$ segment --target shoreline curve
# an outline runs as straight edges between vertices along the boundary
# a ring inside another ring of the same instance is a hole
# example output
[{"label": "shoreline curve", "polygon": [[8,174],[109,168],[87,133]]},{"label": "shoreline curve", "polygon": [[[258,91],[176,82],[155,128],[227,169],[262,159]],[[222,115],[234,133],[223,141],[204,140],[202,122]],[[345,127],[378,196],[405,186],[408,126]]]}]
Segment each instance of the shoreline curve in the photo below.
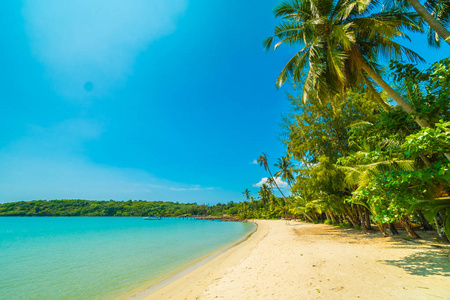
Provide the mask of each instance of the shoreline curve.
[{"label": "shoreline curve", "polygon": [[[156,282],[151,286],[133,295],[124,299],[135,300],[162,299],[167,297],[165,289],[171,290],[175,289],[179,292],[181,289],[180,285],[187,280],[194,279],[202,275],[198,274],[204,269],[208,270],[214,267],[213,263],[224,255],[227,257],[233,255],[229,252],[245,243],[260,230],[260,226],[256,220],[250,220],[247,222],[255,224],[254,229],[242,237],[196,261],[186,266],[181,267],[169,275],[161,280]],[[173,298],[169,296],[168,299]],[[183,294],[184,296],[184,289]]]}]

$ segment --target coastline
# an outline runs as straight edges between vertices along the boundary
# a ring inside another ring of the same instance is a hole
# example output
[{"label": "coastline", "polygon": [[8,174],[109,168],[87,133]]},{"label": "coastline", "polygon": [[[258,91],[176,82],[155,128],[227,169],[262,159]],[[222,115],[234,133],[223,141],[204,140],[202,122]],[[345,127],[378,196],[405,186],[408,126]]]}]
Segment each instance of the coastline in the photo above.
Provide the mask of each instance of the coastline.
[{"label": "coastline", "polygon": [[194,272],[199,268],[201,268],[208,264],[212,261],[236,247],[245,242],[250,238],[258,231],[259,227],[256,221],[247,221],[254,224],[254,229],[242,237],[219,249],[187,265],[181,267],[175,270],[170,274],[152,283],[151,287],[134,292],[131,296],[125,297],[125,299],[134,300],[138,300],[147,299],[151,298],[153,294],[157,294],[161,290],[177,281]]},{"label": "coastline", "polygon": [[426,299],[430,298],[450,299],[448,280],[450,273],[450,251],[446,249],[438,249],[426,244],[412,244],[398,238],[384,238],[378,235],[365,235],[359,231],[339,228],[327,225],[275,220],[257,220],[258,229],[244,241],[221,252],[193,269],[174,278],[164,285],[138,295],[139,299],[252,299],[381,299]]}]

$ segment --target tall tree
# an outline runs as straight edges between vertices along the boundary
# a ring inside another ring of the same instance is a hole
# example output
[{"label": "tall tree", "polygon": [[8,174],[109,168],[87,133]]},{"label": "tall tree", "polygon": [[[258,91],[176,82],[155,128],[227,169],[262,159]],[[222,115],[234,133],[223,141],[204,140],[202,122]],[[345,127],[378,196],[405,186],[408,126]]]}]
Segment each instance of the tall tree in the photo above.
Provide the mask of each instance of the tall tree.
[{"label": "tall tree", "polygon": [[397,5],[404,6],[412,6],[428,25],[428,41],[431,46],[440,47],[440,38],[444,39],[450,45],[450,32],[444,27],[449,24],[450,18],[450,3],[446,0],[427,0],[423,6],[418,0],[388,0],[384,2],[389,6],[393,6]]},{"label": "tall tree", "polygon": [[[418,0],[407,0],[421,16],[429,26],[428,36],[428,40],[430,45],[440,47],[440,41],[439,37],[443,38],[450,46],[450,32],[443,26],[449,23],[450,17],[450,3],[446,0],[428,0],[424,8]],[[426,8],[428,8],[432,11],[430,14]]]},{"label": "tall tree", "polygon": [[261,153],[264,154],[258,158],[257,162],[258,162],[260,166],[263,166],[265,170],[269,172],[271,180],[271,182],[273,182],[279,191],[283,198],[287,198],[285,196],[279,187],[275,179],[274,179],[272,174],[268,165],[267,158],[266,154],[265,153]]},{"label": "tall tree", "polygon": [[249,190],[247,189],[242,193],[246,198],[248,200],[250,200],[251,196],[251,194]]},{"label": "tall tree", "polygon": [[273,194],[274,192],[274,188],[276,183],[274,177],[269,177],[266,182],[266,185],[267,183],[270,187],[272,191]]},{"label": "tall tree", "polygon": [[279,170],[273,174],[277,177],[280,177],[282,180],[286,182],[291,186],[291,184],[295,179],[293,175],[293,165],[289,158],[285,156],[286,157],[279,158],[277,164],[273,165],[279,168]]},{"label": "tall tree", "polygon": [[271,190],[270,190],[268,185],[264,183],[264,184],[261,185],[259,193],[262,201],[264,208],[269,200],[271,194],[272,194]]},{"label": "tall tree", "polygon": [[264,167],[265,170],[269,172],[270,176],[275,184],[277,188],[285,200],[298,209],[308,220],[312,221],[312,219],[299,207],[295,204],[288,198],[286,197],[279,187],[276,181],[277,180],[274,180],[267,161],[267,157],[265,153],[262,153],[263,155],[259,157],[257,161],[258,161],[259,165]]},{"label": "tall tree", "polygon": [[276,37],[279,41],[275,44],[274,50],[282,44],[296,45],[301,43],[304,47],[291,58],[282,71],[277,80],[277,85],[281,86],[291,76],[296,83],[303,85],[303,100],[333,101],[335,95],[345,95],[349,88],[366,85],[372,90],[371,84],[373,80],[422,127],[431,127],[427,121],[418,117],[415,109],[397,93],[388,83],[383,80],[377,67],[377,62],[379,55],[388,58],[402,59],[404,57],[412,61],[424,61],[419,55],[394,41],[398,37],[409,38],[402,30],[422,31],[418,15],[397,7],[392,9],[373,14],[370,12],[377,8],[377,1],[344,0],[340,1],[324,0],[286,0],[275,7],[275,15],[282,18],[280,24],[276,26],[274,36],[267,38],[264,42],[266,49],[270,48]]}]

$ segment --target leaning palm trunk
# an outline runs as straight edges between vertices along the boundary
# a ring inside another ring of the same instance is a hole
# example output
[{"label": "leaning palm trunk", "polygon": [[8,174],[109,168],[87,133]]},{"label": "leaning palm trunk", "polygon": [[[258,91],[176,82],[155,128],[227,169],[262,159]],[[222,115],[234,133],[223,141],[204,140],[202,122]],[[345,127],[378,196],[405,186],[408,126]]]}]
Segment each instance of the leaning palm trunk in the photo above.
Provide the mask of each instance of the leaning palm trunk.
[{"label": "leaning palm trunk", "polygon": [[422,225],[424,230],[429,231],[434,230],[433,228],[426,219],[423,214],[421,210],[417,210],[414,212],[416,212],[421,224]]},{"label": "leaning palm trunk", "polygon": [[[379,86],[383,88],[394,101],[401,107],[402,107],[405,112],[412,116],[418,125],[422,127],[432,127],[426,120],[422,119],[417,116],[417,111],[407,102],[388,84],[368,65],[364,61],[364,59],[360,53],[354,50],[353,54],[357,56],[360,64],[362,68]],[[450,162],[450,153],[444,153],[444,155]],[[429,162],[423,155],[421,157],[427,165],[427,161]]]},{"label": "leaning palm trunk", "polygon": [[333,223],[334,224],[338,224],[339,222],[339,220],[337,216],[331,211],[330,210],[329,214]]},{"label": "leaning palm trunk", "polygon": [[354,227],[360,226],[358,224],[357,218],[352,214],[353,213],[349,210],[344,208],[344,214],[353,226]]},{"label": "leaning palm trunk", "polygon": [[412,227],[410,222],[407,216],[403,216],[399,218],[399,219],[402,225],[405,229],[411,238],[415,239],[419,239],[420,237],[414,230]]},{"label": "leaning palm trunk", "polygon": [[408,0],[408,1],[414,8],[417,12],[432,29],[450,45],[450,33],[440,22],[436,20],[418,0]]},{"label": "leaning palm trunk", "polygon": [[288,202],[300,211],[304,216],[307,219],[311,222],[313,222],[313,220],[300,208],[287,198],[283,193],[276,182],[276,180],[274,179],[270,170],[271,169],[267,167],[267,169],[277,188],[285,200],[286,201]]},{"label": "leaning palm trunk", "polygon": [[420,118],[416,116],[417,112],[412,108],[410,104],[406,101],[387,83],[368,65],[365,63],[364,59],[361,54],[357,51],[353,51],[352,55],[356,55],[360,64],[362,68],[379,86],[385,90],[388,94],[399,106],[403,108],[403,110],[413,117],[417,124],[418,124],[422,127],[431,127],[427,121]]},{"label": "leaning palm trunk", "polygon": [[393,222],[389,223],[389,229],[392,235],[398,235],[399,233],[396,228]]},{"label": "leaning palm trunk", "polygon": [[388,237],[389,236],[386,231],[384,227],[382,222],[381,221],[377,221],[376,224],[380,231],[383,235],[384,237]]}]

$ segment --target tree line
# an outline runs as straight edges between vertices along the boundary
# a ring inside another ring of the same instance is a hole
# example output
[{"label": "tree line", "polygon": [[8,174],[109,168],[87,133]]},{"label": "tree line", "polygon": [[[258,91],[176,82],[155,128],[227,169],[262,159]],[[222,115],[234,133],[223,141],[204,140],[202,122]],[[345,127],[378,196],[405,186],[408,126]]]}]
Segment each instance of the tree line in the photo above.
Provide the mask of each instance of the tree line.
[{"label": "tree line", "polygon": [[[443,47],[449,53],[450,36],[446,28],[450,21],[450,2],[426,0],[424,6],[417,0],[398,1],[318,0],[286,0],[275,7],[275,16],[281,19],[272,36],[263,41],[267,49],[273,46],[274,50],[283,45],[293,46],[300,50],[289,60],[276,81],[277,87],[288,83],[293,90],[288,96],[293,111],[284,117],[282,138],[286,147],[286,156],[277,160],[278,173],[270,172],[267,155],[263,154],[258,161],[268,171],[271,181],[261,187],[259,194],[262,200],[267,190],[272,185],[278,188],[276,177],[280,177],[289,184],[291,196],[286,198],[280,190],[284,202],[280,205],[286,213],[300,216],[306,220],[317,222],[322,221],[360,228],[367,232],[373,230],[374,223],[385,236],[398,233],[394,224],[401,224],[412,238],[419,238],[413,224],[420,224],[424,229],[436,231],[443,240],[450,236],[450,60],[446,59],[418,68],[418,64],[426,61],[415,52],[399,43],[412,32],[428,32],[428,41],[432,47]],[[252,203],[252,197],[246,189],[245,196]],[[267,207],[265,211],[276,211]]]},{"label": "tree line", "polygon": [[213,206],[209,206],[204,204],[155,201],[132,200],[124,201],[116,201],[112,200],[106,201],[98,201],[74,199],[65,199],[61,200],[40,200],[13,202],[0,204],[0,216],[151,216],[170,217],[193,216],[220,216],[227,215],[244,218],[244,216],[241,203],[236,203],[230,202],[226,204],[219,203]]}]

